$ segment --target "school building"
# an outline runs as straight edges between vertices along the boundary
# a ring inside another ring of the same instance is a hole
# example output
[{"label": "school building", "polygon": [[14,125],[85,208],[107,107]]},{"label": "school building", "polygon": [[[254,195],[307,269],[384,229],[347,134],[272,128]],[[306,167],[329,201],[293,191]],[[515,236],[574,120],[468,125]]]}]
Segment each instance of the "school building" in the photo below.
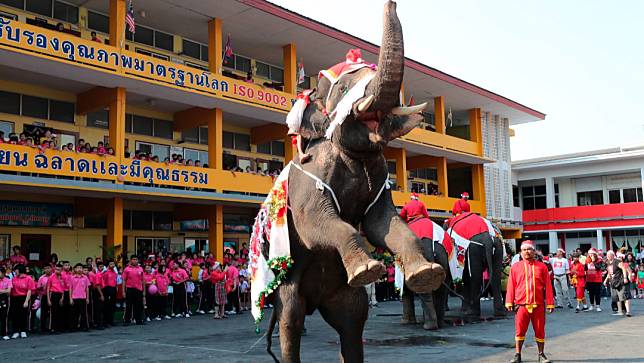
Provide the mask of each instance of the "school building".
[{"label": "school building", "polygon": [[[30,260],[44,262],[54,251],[62,259],[77,261],[89,256],[118,256],[122,253],[193,250],[210,250],[221,260],[224,246],[237,248],[248,239],[256,211],[272,184],[272,178],[263,174],[278,171],[293,158],[294,150],[286,134],[285,117],[300,90],[316,87],[317,72],[342,61],[350,48],[360,48],[366,61],[377,63],[378,46],[262,0],[180,1],[134,0],[135,33],[131,33],[125,18],[129,11],[126,0],[0,0],[0,127],[6,142],[12,132],[40,139],[48,130],[55,135],[59,146],[71,143],[76,147],[81,139],[95,148],[101,141],[114,149],[114,156],[59,150],[41,151],[25,145],[0,144],[0,256],[8,256],[10,246],[19,245]],[[417,191],[435,218],[445,218],[462,191],[470,192],[472,210],[500,223],[506,237],[519,237],[522,229],[511,202],[510,126],[545,119],[545,114],[411,59],[406,59],[402,103],[430,101],[422,125],[386,149],[396,204],[401,207]],[[199,166],[163,163],[164,159],[178,154],[186,160],[201,161]],[[139,151],[158,157],[159,162],[131,158]],[[306,77],[299,82],[298,61],[303,60]]]},{"label": "school building", "polygon": [[512,166],[515,189],[515,205],[521,207],[523,211],[524,237],[534,240],[538,248],[547,253],[554,253],[558,247],[569,252],[579,248],[584,252],[592,247],[603,250],[610,249],[614,250],[625,247],[632,251],[640,251],[644,246],[644,200],[642,192],[644,185],[644,145],[632,147],[622,147],[513,162]]}]

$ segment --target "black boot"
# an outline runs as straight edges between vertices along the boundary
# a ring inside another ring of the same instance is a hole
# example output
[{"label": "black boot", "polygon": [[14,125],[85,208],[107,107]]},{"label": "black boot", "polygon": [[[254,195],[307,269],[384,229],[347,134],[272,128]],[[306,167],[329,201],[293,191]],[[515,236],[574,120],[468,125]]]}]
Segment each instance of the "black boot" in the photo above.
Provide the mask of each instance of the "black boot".
[{"label": "black boot", "polygon": [[544,353],[540,353],[538,356],[539,360],[539,363],[551,363],[551,360],[550,360],[546,357]]},{"label": "black boot", "polygon": [[521,363],[522,361],[521,357],[521,353],[515,353],[514,357],[511,361],[510,359],[510,363]]}]

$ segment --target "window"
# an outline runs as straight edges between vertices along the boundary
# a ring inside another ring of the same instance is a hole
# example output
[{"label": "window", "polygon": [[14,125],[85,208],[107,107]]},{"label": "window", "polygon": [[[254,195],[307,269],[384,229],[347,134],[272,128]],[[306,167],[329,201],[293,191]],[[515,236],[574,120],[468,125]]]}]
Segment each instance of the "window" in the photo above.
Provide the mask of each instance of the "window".
[{"label": "window", "polygon": [[0,234],[0,260],[8,259],[10,255],[11,241],[11,235],[9,234]]},{"label": "window", "polygon": [[387,166],[389,174],[396,174],[396,162],[394,161],[387,161]]},{"label": "window", "polygon": [[22,115],[24,116],[44,119],[48,119],[49,103],[47,99],[38,97],[23,95],[22,98]]},{"label": "window", "polygon": [[519,196],[519,191],[518,186],[514,185],[512,186],[513,198],[513,206],[516,207],[520,207]]},{"label": "window", "polygon": [[169,240],[166,238],[136,238],[135,243],[135,248],[137,255],[141,255],[145,253],[156,254],[160,252],[166,253],[169,249]]},{"label": "window", "polygon": [[621,203],[621,195],[620,190],[609,190],[609,203],[612,204],[617,204]]},{"label": "window", "polygon": [[234,169],[237,165],[237,158],[236,156],[232,154],[224,153],[223,155],[222,162],[224,170],[230,170]]},{"label": "window", "polygon": [[55,0],[54,5],[53,18],[66,22],[74,24],[78,24],[79,14],[78,7],[61,2]]},{"label": "window", "polygon": [[132,133],[136,134],[143,135],[153,136],[153,127],[154,119],[142,116],[133,115],[132,120]]},{"label": "window", "polygon": [[223,131],[223,147],[226,148],[246,151],[250,151],[250,135]]},{"label": "window", "polygon": [[257,152],[260,153],[267,154],[271,154],[271,143],[269,142],[266,143],[257,145]]},{"label": "window", "polygon": [[545,185],[538,185],[536,186],[532,186],[522,187],[522,191],[523,207],[524,210],[545,209],[547,208],[546,195],[546,189]]},{"label": "window", "polygon": [[12,122],[4,121],[0,121],[0,131],[2,131],[7,138],[10,133],[14,132],[14,123]]},{"label": "window", "polygon": [[157,137],[171,139],[173,138],[173,129],[171,121],[153,119],[154,136]]},{"label": "window", "polygon": [[132,35],[126,28],[126,38],[129,32],[131,38],[127,38],[139,43],[151,46],[154,46],[154,30],[141,26],[136,26],[136,33]]},{"label": "window", "polygon": [[603,192],[601,190],[597,191],[577,192],[577,200],[578,206],[598,205],[603,204]]},{"label": "window", "polygon": [[88,11],[88,28],[104,33],[109,33],[109,17],[105,15],[91,11]]},{"label": "window", "polygon": [[200,127],[199,130],[199,143],[203,145],[208,145],[208,128],[206,127]]},{"label": "window", "polygon": [[241,57],[243,56],[236,55],[235,58],[235,69],[242,72],[247,73],[251,68],[251,62],[249,58]]},{"label": "window", "polygon": [[171,231],[172,229],[172,224],[173,220],[172,217],[172,213],[168,212],[153,212],[153,226],[154,230]]},{"label": "window", "polygon": [[185,160],[187,160],[200,161],[202,165],[208,163],[208,152],[199,150],[185,148],[184,151],[183,156]]},{"label": "window", "polygon": [[65,122],[74,123],[75,107],[74,103],[54,100],[50,100],[49,113],[51,121],[52,120],[60,121]]},{"label": "window", "polygon": [[642,196],[642,188],[629,188],[627,189],[623,189],[623,197],[624,203],[638,202],[642,202],[643,201]]},{"label": "window", "polygon": [[237,159],[238,163],[238,167],[245,171],[246,169],[247,168],[251,168],[252,164],[251,160],[246,158],[240,158],[238,157]]},{"label": "window", "polygon": [[277,82],[283,82],[283,70],[279,68],[271,66],[270,67],[270,79]]},{"label": "window", "polygon": [[132,230],[153,230],[153,211],[131,211],[132,221]]},{"label": "window", "polygon": [[175,50],[174,49],[174,39],[173,35],[165,33],[158,31],[154,31],[155,47],[166,50],[171,51]]},{"label": "window", "polygon": [[199,141],[199,128],[193,128],[195,129],[191,129],[182,131],[182,140],[185,142],[198,143]]},{"label": "window", "polygon": [[437,170],[432,168],[420,168],[418,169],[414,169],[410,171],[410,176],[416,178],[431,180],[437,180]]},{"label": "window", "polygon": [[27,0],[25,10],[42,15],[49,17],[53,16],[52,15],[52,0]]},{"label": "window", "polygon": [[411,182],[411,192],[418,193],[424,193],[426,192],[425,187],[425,183],[417,182]]},{"label": "window", "polygon": [[270,66],[267,64],[260,62],[256,61],[256,75],[260,77],[266,78],[270,78]]},{"label": "window", "polygon": [[284,156],[285,154],[285,145],[283,141],[272,141],[271,143],[272,151],[272,155],[277,156]]},{"label": "window", "polygon": [[107,129],[109,126],[109,110],[100,110],[96,111],[87,113],[87,126],[100,128]]},{"label": "window", "polygon": [[24,9],[24,1],[26,0],[0,0],[0,4],[3,4],[12,7],[20,9]]},{"label": "window", "polygon": [[137,141],[135,145],[137,150],[149,154],[153,156],[157,156],[159,159],[159,161],[163,161],[165,158],[170,156],[170,147],[167,145],[158,144],[142,142]]},{"label": "window", "polygon": [[0,91],[0,112],[4,113],[15,114],[20,114],[20,94],[9,92]]},{"label": "window", "polygon": [[201,48],[200,44],[186,39],[183,39],[182,43],[183,53],[185,55],[196,59],[200,59],[200,48]]},{"label": "window", "polygon": [[107,218],[104,216],[85,216],[84,219],[84,228],[97,228],[102,229],[107,228]]}]

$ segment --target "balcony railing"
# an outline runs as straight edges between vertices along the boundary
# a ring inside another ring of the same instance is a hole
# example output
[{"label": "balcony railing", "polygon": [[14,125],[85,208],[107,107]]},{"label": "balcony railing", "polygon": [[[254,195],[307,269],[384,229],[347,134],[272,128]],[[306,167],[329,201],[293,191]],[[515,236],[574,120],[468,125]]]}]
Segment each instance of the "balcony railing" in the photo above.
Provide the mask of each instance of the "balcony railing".
[{"label": "balcony railing", "polygon": [[101,71],[156,84],[161,84],[187,91],[285,112],[289,110],[295,101],[294,95],[282,92],[187,66],[159,59],[127,50],[80,38],[69,34],[53,31],[40,27],[0,17],[0,47],[12,51],[79,65]]},{"label": "balcony railing", "polygon": [[400,138],[403,140],[416,143],[435,147],[443,149],[456,151],[481,156],[481,152],[477,143],[472,141],[423,129],[419,128],[415,128],[406,135]]},{"label": "balcony railing", "polygon": [[638,202],[634,203],[630,203],[586,206],[565,207],[557,208],[530,210],[523,211],[523,220],[525,224],[565,223],[576,222],[582,222],[600,220],[627,219],[644,218],[644,202]]},{"label": "balcony railing", "polygon": [[0,172],[18,173],[22,175],[43,175],[71,179],[79,179],[96,183],[100,187],[99,182],[104,182],[134,184],[150,186],[186,189],[190,190],[262,194],[267,194],[272,185],[272,177],[240,173],[230,171],[130,159],[124,158],[120,160],[113,156],[103,156],[92,154],[48,149],[42,152],[38,148],[2,143],[0,147]]}]

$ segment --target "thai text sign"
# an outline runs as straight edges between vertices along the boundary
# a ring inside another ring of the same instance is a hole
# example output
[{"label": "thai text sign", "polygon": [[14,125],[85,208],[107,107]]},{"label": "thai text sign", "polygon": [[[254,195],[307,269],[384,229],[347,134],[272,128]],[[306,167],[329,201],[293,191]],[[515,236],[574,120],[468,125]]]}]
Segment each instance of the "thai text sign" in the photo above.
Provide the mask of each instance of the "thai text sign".
[{"label": "thai text sign", "polygon": [[64,179],[80,178],[86,181],[102,181],[135,183],[147,186],[155,186],[162,185],[191,188],[196,190],[209,191],[217,190],[222,191],[263,194],[269,190],[273,180],[269,177],[209,168],[187,166],[157,162],[137,160],[124,158],[120,160],[113,156],[103,156],[86,153],[78,153],[71,151],[61,151],[49,149],[42,152],[38,148],[4,143],[0,143],[0,171],[24,174],[39,174],[54,175]]},{"label": "thai text sign", "polygon": [[0,45],[65,61],[77,63],[107,72],[118,73],[149,82],[163,83],[170,86],[207,94],[218,98],[253,104],[282,111],[289,111],[295,100],[294,95],[263,87],[182,65],[170,62],[66,34],[55,32],[35,26],[3,18],[0,18]]},{"label": "thai text sign", "polygon": [[73,205],[69,204],[39,203],[16,201],[3,201],[0,201],[0,225],[11,226],[29,226],[52,227],[72,227]]}]

